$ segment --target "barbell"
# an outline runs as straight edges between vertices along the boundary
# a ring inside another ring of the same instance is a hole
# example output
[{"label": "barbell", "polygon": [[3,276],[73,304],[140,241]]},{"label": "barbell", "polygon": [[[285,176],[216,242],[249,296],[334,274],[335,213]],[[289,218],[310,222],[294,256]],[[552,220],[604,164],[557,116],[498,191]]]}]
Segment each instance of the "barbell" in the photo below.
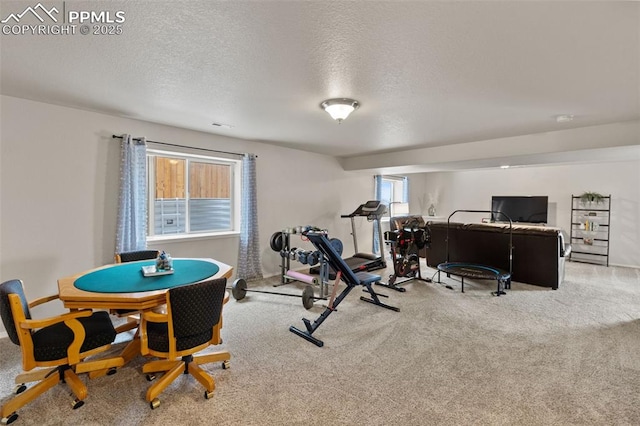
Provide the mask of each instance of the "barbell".
[{"label": "barbell", "polygon": [[234,299],[241,300],[245,298],[247,292],[261,293],[293,297],[301,297],[303,306],[307,309],[313,308],[314,300],[319,300],[323,298],[315,297],[313,287],[310,285],[306,285],[301,295],[290,294],[288,293],[272,292],[260,290],[251,290],[247,288],[246,280],[239,278],[233,282],[231,289]]}]

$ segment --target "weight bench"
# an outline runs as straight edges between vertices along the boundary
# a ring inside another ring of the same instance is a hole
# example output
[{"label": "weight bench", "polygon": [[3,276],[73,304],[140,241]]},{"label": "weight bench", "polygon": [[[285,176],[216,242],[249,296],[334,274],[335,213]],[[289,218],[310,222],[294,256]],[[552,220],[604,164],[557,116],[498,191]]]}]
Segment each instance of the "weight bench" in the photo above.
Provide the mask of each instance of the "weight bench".
[{"label": "weight bench", "polygon": [[[384,297],[388,296],[377,293],[372,289],[372,284],[379,282],[381,278],[380,276],[366,272],[360,272],[354,273],[344,260],[340,256],[327,238],[324,233],[309,231],[305,235],[309,240],[321,253],[336,273],[336,280],[334,284],[334,291],[328,305],[321,315],[312,323],[308,319],[302,318],[306,328],[306,332],[293,326],[288,329],[295,334],[320,347],[323,347],[323,342],[312,335],[315,331],[330,314],[335,311],[338,304],[348,295],[351,290],[357,286],[364,286],[363,291],[368,292],[371,298],[360,296],[361,300],[398,312],[399,308],[385,304],[380,301],[379,296]],[[340,280],[344,281],[348,286],[334,299],[337,287]]]}]

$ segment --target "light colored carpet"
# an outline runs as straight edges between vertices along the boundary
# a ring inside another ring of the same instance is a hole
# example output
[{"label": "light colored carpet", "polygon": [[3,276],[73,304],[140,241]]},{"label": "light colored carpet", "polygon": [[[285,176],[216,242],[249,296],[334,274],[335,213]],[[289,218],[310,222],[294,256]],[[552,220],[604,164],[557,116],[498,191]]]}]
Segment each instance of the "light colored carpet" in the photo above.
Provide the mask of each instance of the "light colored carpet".
[{"label": "light colored carpet", "polygon": [[[321,301],[307,312],[298,298],[251,293],[242,301],[229,300],[224,312],[223,346],[232,352],[231,369],[223,370],[218,364],[205,367],[216,378],[217,388],[211,401],[203,399],[204,390],[191,376],[182,376],[160,396],[161,406],[152,411],[143,398],[148,384],[140,369],[144,359],[138,358],[114,375],[88,381],[89,393],[85,406],[71,411],[69,392],[61,385],[20,410],[17,425],[50,425],[71,424],[94,425],[325,425],[640,425],[640,270],[568,263],[566,279],[558,291],[516,283],[505,297],[491,297],[494,281],[469,282],[463,295],[457,282],[448,280],[455,290],[446,289],[442,284],[417,282],[405,284],[405,294],[379,287],[379,291],[389,295],[388,303],[402,309],[397,313],[360,301],[361,290],[355,288],[314,334],[326,343],[321,349],[288,331],[290,324],[303,328],[302,316],[314,320],[322,311]],[[14,377],[20,370],[20,350],[5,338],[0,343],[1,392],[3,402],[10,396]],[[301,294],[301,287],[291,284],[273,289],[276,278],[262,282],[257,288]],[[425,276],[434,273],[423,266]]]}]

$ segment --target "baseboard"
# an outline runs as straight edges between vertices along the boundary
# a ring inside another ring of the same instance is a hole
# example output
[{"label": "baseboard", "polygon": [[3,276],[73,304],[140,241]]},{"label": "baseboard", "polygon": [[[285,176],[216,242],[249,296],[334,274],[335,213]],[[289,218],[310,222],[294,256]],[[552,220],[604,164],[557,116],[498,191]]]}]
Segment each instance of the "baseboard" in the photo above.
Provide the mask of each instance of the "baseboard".
[{"label": "baseboard", "polygon": [[8,336],[8,335],[6,331],[2,331],[1,333],[0,331],[0,339],[7,338]]},{"label": "baseboard", "polygon": [[626,265],[622,264],[610,263],[609,266],[623,267],[627,268],[640,269],[640,265]]}]

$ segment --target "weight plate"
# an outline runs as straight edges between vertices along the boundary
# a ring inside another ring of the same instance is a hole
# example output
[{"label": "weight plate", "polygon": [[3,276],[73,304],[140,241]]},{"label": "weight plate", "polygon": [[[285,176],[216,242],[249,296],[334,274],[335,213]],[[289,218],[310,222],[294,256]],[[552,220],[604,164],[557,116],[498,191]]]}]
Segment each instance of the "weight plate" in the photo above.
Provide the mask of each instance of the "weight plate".
[{"label": "weight plate", "polygon": [[236,279],[233,284],[232,287],[232,294],[235,300],[241,300],[246,296],[247,288],[247,284],[245,280],[243,279]]},{"label": "weight plate", "polygon": [[283,232],[279,231],[274,233],[271,237],[270,242],[270,246],[273,251],[280,252],[283,248],[283,244],[282,233]]},{"label": "weight plate", "polygon": [[341,241],[337,238],[331,238],[329,241],[331,245],[338,254],[339,255],[341,256],[343,251],[343,245]]},{"label": "weight plate", "polygon": [[313,307],[314,301],[314,291],[312,286],[306,286],[303,291],[302,295],[302,299],[303,305],[305,309],[309,309]]}]

